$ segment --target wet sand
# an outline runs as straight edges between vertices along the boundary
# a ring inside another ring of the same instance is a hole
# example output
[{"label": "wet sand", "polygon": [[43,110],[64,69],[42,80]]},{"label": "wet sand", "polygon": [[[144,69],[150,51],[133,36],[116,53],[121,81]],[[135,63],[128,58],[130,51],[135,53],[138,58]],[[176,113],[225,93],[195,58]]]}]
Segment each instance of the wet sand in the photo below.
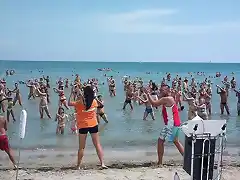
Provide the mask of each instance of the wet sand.
[{"label": "wet sand", "polygon": [[[153,166],[145,167],[138,167],[132,168],[125,166],[114,167],[110,166],[110,168],[106,170],[100,170],[97,168],[93,169],[79,170],[74,170],[74,168],[56,168],[44,167],[36,169],[31,169],[19,170],[19,174],[18,178],[26,180],[57,180],[62,179],[71,180],[75,180],[79,179],[84,180],[97,180],[95,179],[102,180],[152,180],[156,179],[169,180],[173,179],[175,172],[178,172],[179,176],[181,180],[190,180],[190,176],[179,166],[169,166],[165,165],[163,168],[158,168]],[[221,180],[236,180],[240,175],[240,167],[232,167],[228,166],[223,169],[223,171]],[[5,180],[15,179],[16,171],[10,170],[0,170],[0,179]]]},{"label": "wet sand", "polygon": [[[20,165],[22,168],[19,172],[19,179],[36,180],[54,179],[52,180],[66,179],[70,180],[81,179],[88,180],[92,179],[105,180],[133,180],[137,179],[145,180],[164,179],[168,180],[173,179],[175,172],[178,172],[180,179],[190,179],[190,177],[182,168],[182,158],[177,151],[170,147],[166,149],[166,153],[164,157],[164,166],[160,168],[155,165],[156,159],[156,151],[152,148],[137,151],[109,150],[105,150],[105,162],[109,169],[105,170],[100,170],[97,156],[94,150],[90,149],[87,150],[83,161],[83,165],[81,170],[75,170],[76,158],[76,151],[36,150],[38,151],[24,150],[21,154],[21,160]],[[225,151],[224,155],[223,168],[223,180],[236,180],[236,177],[240,176],[240,160],[239,155],[229,154]],[[0,179],[6,180],[15,179],[15,171],[14,171],[6,155],[1,151],[0,162]]]}]

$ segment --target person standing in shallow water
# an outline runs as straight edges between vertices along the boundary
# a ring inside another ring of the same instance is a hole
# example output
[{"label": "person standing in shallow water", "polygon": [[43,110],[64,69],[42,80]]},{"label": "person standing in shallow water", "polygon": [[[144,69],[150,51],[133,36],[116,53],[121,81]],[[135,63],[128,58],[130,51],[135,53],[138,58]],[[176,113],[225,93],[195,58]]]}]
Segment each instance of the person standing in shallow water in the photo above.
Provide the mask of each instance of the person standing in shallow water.
[{"label": "person standing in shallow water", "polygon": [[240,115],[240,89],[238,92],[235,88],[234,91],[235,93],[236,91],[236,97],[238,98],[237,105],[237,111],[239,117]]},{"label": "person standing in shallow water", "polygon": [[2,117],[0,113],[0,150],[5,151],[8,155],[10,159],[13,164],[14,168],[17,168],[16,163],[14,159],[12,150],[9,145],[8,138],[6,134],[7,128],[7,122],[5,118],[4,117],[3,115]]},{"label": "person standing in shallow water", "polygon": [[125,88],[127,88],[126,91],[126,97],[124,98],[126,98],[123,106],[123,110],[125,110],[127,104],[129,104],[132,111],[133,109],[132,101],[133,97],[133,90],[131,84],[127,84],[129,85]]},{"label": "person standing in shallow water", "polygon": [[84,88],[84,94],[80,93],[79,94],[76,101],[72,101],[74,90],[74,89],[71,90],[71,94],[68,101],[68,105],[70,106],[74,106],[76,111],[76,115],[77,125],[79,133],[79,145],[78,156],[77,169],[80,169],[80,167],[84,153],[85,146],[86,144],[87,134],[90,133],[91,135],[92,141],[96,149],[101,165],[102,168],[107,168],[104,163],[103,158],[103,152],[102,147],[100,143],[100,140],[98,130],[98,124],[96,111],[98,106],[98,104],[94,96],[94,92],[91,86],[87,86],[85,87]]},{"label": "person standing in shallow water", "polygon": [[108,120],[106,115],[104,111],[104,101],[102,100],[102,96],[100,95],[98,95],[96,99],[97,103],[98,103],[97,112],[97,119],[99,124],[100,122],[101,117],[105,122],[106,123],[108,123]]},{"label": "person standing in shallow water", "polygon": [[224,113],[224,107],[226,111],[229,116],[230,114],[228,103],[228,91],[224,87],[222,88],[218,85],[216,85],[217,89],[217,94],[221,95],[220,96],[220,107],[221,115],[225,114]]},{"label": "person standing in shallow water", "polygon": [[152,118],[152,120],[155,120],[154,112],[152,106],[152,105],[149,101],[146,94],[144,93],[142,87],[140,90],[140,93],[142,93],[142,97],[138,96],[136,97],[138,98],[140,102],[144,103],[146,108],[145,109],[144,115],[143,116],[143,120],[146,120],[147,116],[150,114]]},{"label": "person standing in shallow water", "polygon": [[153,100],[149,92],[145,89],[144,90],[145,94],[146,93],[150,103],[154,106],[158,106],[162,105],[162,113],[165,126],[163,128],[158,139],[158,144],[157,148],[158,156],[158,165],[162,165],[162,161],[164,152],[164,143],[166,139],[173,141],[173,142],[179,151],[183,156],[184,152],[184,149],[182,145],[179,141],[178,138],[178,134],[180,123],[180,119],[179,115],[178,108],[174,99],[171,95],[170,91],[170,87],[167,85],[165,85],[160,88],[161,98],[158,100]]}]

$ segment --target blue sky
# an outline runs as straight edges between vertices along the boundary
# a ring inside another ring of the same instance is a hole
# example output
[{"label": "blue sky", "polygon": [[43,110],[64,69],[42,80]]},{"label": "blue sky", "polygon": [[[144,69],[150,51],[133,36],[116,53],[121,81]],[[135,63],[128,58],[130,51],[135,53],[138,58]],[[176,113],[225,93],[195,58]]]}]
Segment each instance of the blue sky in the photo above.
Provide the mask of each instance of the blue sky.
[{"label": "blue sky", "polygon": [[96,61],[177,61],[206,62],[238,62],[240,58],[240,13],[239,9],[240,5],[240,0],[185,0],[183,1],[177,0],[71,0],[3,0],[0,3],[0,59],[5,60],[51,60]]}]

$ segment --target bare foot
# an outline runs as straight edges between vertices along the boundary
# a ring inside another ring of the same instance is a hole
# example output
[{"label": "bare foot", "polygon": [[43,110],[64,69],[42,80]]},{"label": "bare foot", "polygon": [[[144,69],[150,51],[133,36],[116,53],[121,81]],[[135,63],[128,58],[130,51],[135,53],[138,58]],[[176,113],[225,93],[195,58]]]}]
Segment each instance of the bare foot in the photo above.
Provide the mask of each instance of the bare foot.
[{"label": "bare foot", "polygon": [[108,169],[108,167],[103,164],[102,164],[100,169],[104,170],[102,169]]},{"label": "bare foot", "polygon": [[77,164],[76,169],[77,170],[86,170],[87,169],[86,166],[79,165],[79,167]]},{"label": "bare foot", "polygon": [[76,170],[80,170],[82,168],[80,166],[76,166]]},{"label": "bare foot", "polygon": [[158,168],[162,168],[163,166],[163,164],[158,162],[156,165]]},{"label": "bare foot", "polygon": [[21,169],[22,169],[22,167],[15,165],[14,166],[14,170]]}]

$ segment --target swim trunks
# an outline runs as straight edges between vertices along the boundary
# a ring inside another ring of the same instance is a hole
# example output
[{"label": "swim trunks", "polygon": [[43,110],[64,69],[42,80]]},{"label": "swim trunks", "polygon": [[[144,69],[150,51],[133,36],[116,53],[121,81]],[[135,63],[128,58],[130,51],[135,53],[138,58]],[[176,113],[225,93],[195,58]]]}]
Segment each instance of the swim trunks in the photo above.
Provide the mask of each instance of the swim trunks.
[{"label": "swim trunks", "polygon": [[165,125],[161,131],[160,134],[159,138],[163,140],[168,140],[169,142],[173,142],[175,138],[177,138],[179,135],[179,127],[173,126],[173,124],[171,125]]},{"label": "swim trunks", "polygon": [[0,135],[0,149],[3,151],[9,151],[9,149],[10,149],[7,135]]},{"label": "swim trunks", "polygon": [[131,104],[131,99],[126,99],[125,102],[127,104]]},{"label": "swim trunks", "polygon": [[146,107],[145,112],[149,113],[148,114],[153,112],[153,109],[150,107]]},{"label": "swim trunks", "polygon": [[169,107],[163,106],[162,111],[162,113],[165,125],[161,131],[160,134],[159,138],[163,140],[167,140],[166,139],[171,142],[173,142],[176,137],[178,137],[180,123],[180,119],[178,109],[176,104],[172,105],[174,106]]}]

